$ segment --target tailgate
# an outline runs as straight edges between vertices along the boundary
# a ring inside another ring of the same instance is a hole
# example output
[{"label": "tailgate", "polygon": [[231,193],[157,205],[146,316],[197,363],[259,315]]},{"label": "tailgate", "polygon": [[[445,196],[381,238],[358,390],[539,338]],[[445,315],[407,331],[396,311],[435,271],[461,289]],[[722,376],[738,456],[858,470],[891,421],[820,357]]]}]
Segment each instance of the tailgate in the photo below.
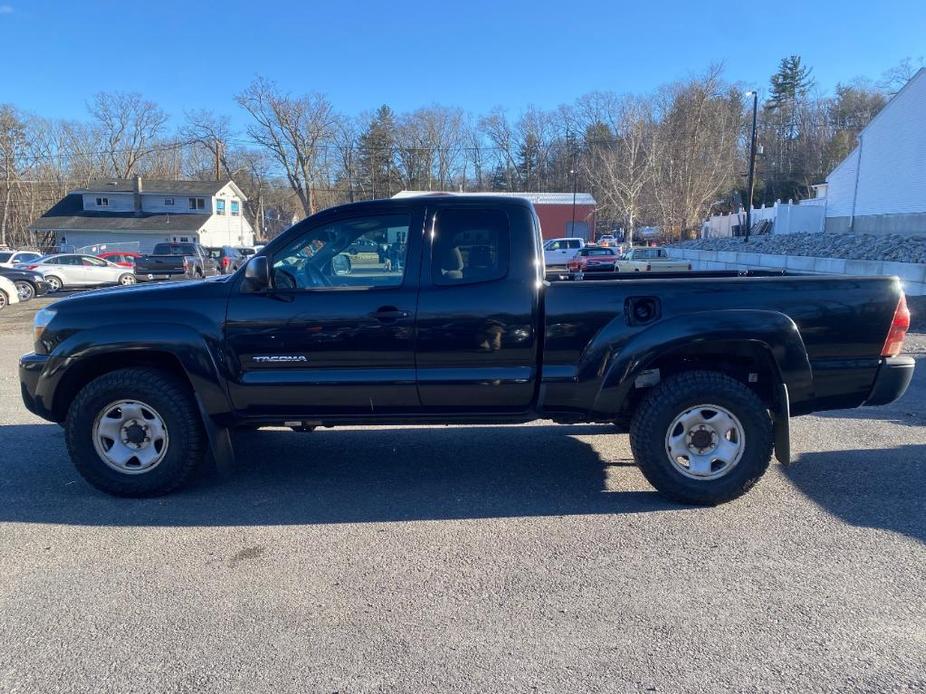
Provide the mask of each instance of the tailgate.
[{"label": "tailgate", "polygon": [[136,273],[165,274],[174,274],[178,272],[183,272],[183,266],[184,256],[143,256],[136,261]]}]

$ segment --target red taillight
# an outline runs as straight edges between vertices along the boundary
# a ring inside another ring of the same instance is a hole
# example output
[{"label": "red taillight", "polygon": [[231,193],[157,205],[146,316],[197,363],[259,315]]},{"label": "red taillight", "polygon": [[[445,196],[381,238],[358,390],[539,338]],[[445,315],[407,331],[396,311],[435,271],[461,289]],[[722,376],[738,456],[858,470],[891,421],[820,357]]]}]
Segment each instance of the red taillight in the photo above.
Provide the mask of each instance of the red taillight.
[{"label": "red taillight", "polygon": [[894,313],[891,325],[883,346],[881,354],[882,357],[894,357],[900,354],[906,334],[910,327],[910,313],[906,302],[905,295],[902,293]]},{"label": "red taillight", "polygon": [[231,264],[231,260],[227,257],[223,257],[221,261],[223,267],[227,267]]},{"label": "red taillight", "polygon": [[38,266],[34,264],[32,265],[27,265],[26,264],[25,269],[29,270],[33,270]]}]

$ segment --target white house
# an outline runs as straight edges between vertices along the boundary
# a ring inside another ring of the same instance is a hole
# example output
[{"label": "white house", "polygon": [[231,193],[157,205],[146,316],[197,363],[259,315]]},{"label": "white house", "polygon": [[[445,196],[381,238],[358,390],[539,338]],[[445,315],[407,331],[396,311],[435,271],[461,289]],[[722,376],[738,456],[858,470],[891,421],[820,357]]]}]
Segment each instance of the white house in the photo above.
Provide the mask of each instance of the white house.
[{"label": "white house", "polygon": [[911,79],[884,107],[860,133],[857,147],[828,175],[825,193],[826,231],[877,234],[926,234],[926,68],[919,70]]},{"label": "white house", "polygon": [[249,246],[254,244],[253,229],[243,214],[243,204],[247,199],[233,181],[177,181],[147,180],[137,177],[130,180],[101,180],[93,182],[85,188],[72,191],[30,226],[41,246],[80,247],[120,244],[124,248],[132,246],[143,252],[148,251],[159,241],[197,241],[206,246]]}]

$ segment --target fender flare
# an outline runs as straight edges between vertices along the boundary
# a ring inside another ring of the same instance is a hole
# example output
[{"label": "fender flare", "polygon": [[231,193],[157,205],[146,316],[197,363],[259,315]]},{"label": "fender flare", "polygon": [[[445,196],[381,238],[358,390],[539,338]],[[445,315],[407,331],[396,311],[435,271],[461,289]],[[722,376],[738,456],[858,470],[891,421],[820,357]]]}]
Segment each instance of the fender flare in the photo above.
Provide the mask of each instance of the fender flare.
[{"label": "fender flare", "polygon": [[132,323],[101,326],[90,331],[79,331],[67,337],[53,349],[50,358],[56,365],[52,372],[57,372],[56,386],[71,367],[83,360],[103,357],[109,354],[132,352],[158,352],[168,354],[177,360],[189,380],[204,413],[211,417],[226,415],[233,411],[216,356],[221,354],[220,345],[210,343],[208,338],[191,327],[177,324],[159,323]]},{"label": "fender flare", "polygon": [[636,377],[649,368],[656,360],[693,344],[707,345],[713,343],[747,343],[764,351],[777,369],[779,383],[786,385],[791,402],[813,398],[813,374],[806,348],[797,326],[791,318],[780,312],[764,310],[729,309],[718,311],[706,311],[687,314],[660,321],[649,328],[635,334],[624,343],[611,343],[603,378],[593,406],[595,413],[615,416],[634,387]]}]

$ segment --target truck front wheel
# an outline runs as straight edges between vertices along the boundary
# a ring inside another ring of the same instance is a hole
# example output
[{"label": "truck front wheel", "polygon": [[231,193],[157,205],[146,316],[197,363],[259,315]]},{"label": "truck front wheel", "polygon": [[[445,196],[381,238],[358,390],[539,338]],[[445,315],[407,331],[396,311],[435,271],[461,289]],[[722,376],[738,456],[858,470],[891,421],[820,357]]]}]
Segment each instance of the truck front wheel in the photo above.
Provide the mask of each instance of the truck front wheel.
[{"label": "truck front wheel", "polygon": [[749,490],[764,474],[772,455],[773,427],[767,408],[754,392],[738,381],[721,373],[706,371],[690,371],[667,378],[648,393],[633,418],[630,430],[630,442],[634,457],[647,480],[665,496],[684,503],[713,505],[737,498]]},{"label": "truck front wheel", "polygon": [[197,407],[187,388],[169,373],[152,368],[127,368],[105,374],[85,385],[71,404],[64,424],[68,451],[79,473],[91,484],[102,491],[118,496],[139,497],[162,495],[181,486],[204,459],[205,438]]}]

